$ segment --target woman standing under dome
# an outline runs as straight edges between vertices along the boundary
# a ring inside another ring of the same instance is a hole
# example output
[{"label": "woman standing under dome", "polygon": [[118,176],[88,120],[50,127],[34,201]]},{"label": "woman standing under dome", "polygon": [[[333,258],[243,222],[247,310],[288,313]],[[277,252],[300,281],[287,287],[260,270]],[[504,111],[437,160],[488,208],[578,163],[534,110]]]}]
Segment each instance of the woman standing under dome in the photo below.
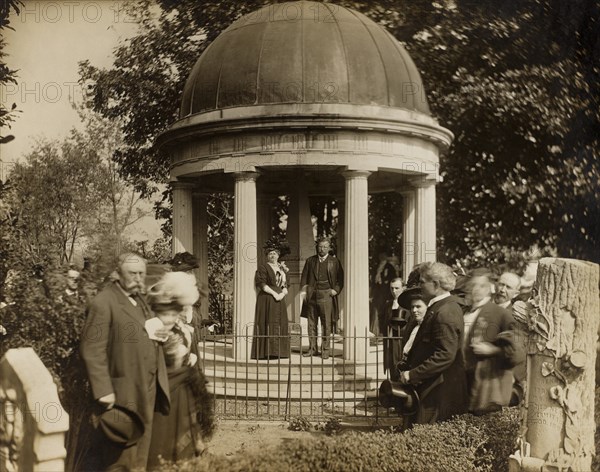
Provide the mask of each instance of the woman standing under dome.
[{"label": "woman standing under dome", "polygon": [[255,277],[255,284],[259,291],[257,297],[255,312],[254,333],[251,355],[251,359],[289,358],[290,343],[288,332],[288,322],[285,298],[288,292],[286,274],[288,270],[284,262],[278,262],[288,245],[280,242],[275,238],[271,238],[265,244],[264,249],[267,261],[259,265]]}]

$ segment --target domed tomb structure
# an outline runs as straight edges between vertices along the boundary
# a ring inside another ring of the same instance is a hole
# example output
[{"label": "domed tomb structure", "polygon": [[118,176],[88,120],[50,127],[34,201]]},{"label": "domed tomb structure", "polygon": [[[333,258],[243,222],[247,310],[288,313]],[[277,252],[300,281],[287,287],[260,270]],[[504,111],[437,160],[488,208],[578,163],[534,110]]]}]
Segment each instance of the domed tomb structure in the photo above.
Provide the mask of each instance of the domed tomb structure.
[{"label": "domed tomb structure", "polygon": [[[436,259],[435,195],[440,153],[447,151],[453,137],[450,131],[440,126],[430,114],[421,78],[408,53],[391,34],[361,13],[333,4],[302,1],[269,5],[235,21],[211,43],[196,62],[184,87],[179,120],[159,137],[159,144],[171,159],[171,180],[174,189],[173,252],[188,251],[200,257],[206,281],[206,196],[213,192],[231,192],[235,194],[234,319],[236,333],[244,334],[253,323],[255,296],[253,279],[264,241],[271,236],[271,211],[273,199],[285,194],[290,197],[287,232],[293,255],[287,258],[290,269],[289,320],[298,322],[300,311],[299,278],[305,260],[315,252],[308,197],[330,195],[339,202],[338,253],[345,271],[345,287],[341,294],[343,332],[364,334],[369,322],[368,213],[368,193],[396,191],[403,195],[404,218],[402,263],[405,277],[415,263]],[[361,361],[367,349],[347,347],[343,350],[345,358]],[[243,359],[249,351],[244,346],[236,350],[236,358]]]}]

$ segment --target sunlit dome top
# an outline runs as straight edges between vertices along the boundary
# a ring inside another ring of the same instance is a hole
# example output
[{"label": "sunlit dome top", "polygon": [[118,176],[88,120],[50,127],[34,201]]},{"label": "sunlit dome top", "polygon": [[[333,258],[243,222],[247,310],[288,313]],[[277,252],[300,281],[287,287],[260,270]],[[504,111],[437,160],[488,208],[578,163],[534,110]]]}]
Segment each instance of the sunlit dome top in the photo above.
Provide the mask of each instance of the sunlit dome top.
[{"label": "sunlit dome top", "polygon": [[391,34],[361,13],[334,4],[305,1],[268,5],[239,19],[217,37],[204,52],[193,67],[184,89],[180,117],[227,108],[293,103],[319,104],[317,103],[364,105],[398,108],[430,114],[419,73],[408,53]]}]

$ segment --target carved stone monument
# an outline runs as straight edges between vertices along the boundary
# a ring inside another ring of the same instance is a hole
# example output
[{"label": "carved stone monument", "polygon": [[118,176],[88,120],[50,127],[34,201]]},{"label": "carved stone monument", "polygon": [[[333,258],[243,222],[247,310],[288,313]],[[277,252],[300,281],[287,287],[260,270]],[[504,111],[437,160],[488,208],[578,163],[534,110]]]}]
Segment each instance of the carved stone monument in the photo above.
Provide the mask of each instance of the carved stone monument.
[{"label": "carved stone monument", "polygon": [[0,471],[52,471],[56,472],[64,470],[65,448],[65,434],[68,429],[68,417],[59,400],[56,387],[50,374],[32,348],[9,349],[0,361]]},{"label": "carved stone monument", "polygon": [[540,262],[532,296],[529,301],[515,303],[513,313],[527,335],[527,385],[522,410],[522,426],[520,438],[520,448],[509,460],[509,472],[590,471],[594,445],[595,423],[594,418],[595,369],[597,339],[600,316],[599,293],[599,265],[588,262],[568,259],[544,258]]}]

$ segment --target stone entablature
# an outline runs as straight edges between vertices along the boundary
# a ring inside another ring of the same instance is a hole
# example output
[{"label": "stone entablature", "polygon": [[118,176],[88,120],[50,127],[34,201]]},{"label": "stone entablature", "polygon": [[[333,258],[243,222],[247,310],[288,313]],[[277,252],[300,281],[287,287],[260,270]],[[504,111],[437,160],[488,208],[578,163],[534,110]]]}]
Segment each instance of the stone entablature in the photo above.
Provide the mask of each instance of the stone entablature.
[{"label": "stone entablature", "polygon": [[[359,155],[383,156],[420,157],[425,161],[438,162],[438,154],[447,150],[454,136],[450,131],[438,125],[434,119],[426,115],[406,110],[372,106],[287,104],[279,105],[244,107],[194,115],[180,120],[158,138],[158,144],[166,150],[171,149],[172,162],[176,164],[183,160],[231,155],[264,154],[283,152],[299,153],[313,151],[324,153],[351,153]],[[172,153],[173,146],[179,150]]]},{"label": "stone entablature", "polygon": [[171,179],[187,175],[220,172],[229,173],[255,171],[257,167],[284,167],[293,166],[338,167],[342,166],[349,169],[375,171],[379,170],[418,175],[438,175],[439,171],[438,156],[439,150],[433,143],[417,138],[409,138],[370,132],[333,131],[326,133],[311,131],[301,132],[291,130],[287,132],[273,133],[250,133],[224,135],[207,139],[197,139],[183,143],[171,153]]},{"label": "stone entablature", "polygon": [[447,150],[453,137],[451,132],[437,124],[434,119],[426,115],[406,110],[372,106],[312,104],[287,104],[264,106],[241,107],[194,115],[177,121],[158,141],[171,156],[172,179],[191,174],[255,171],[256,167],[293,166],[345,167],[349,169],[394,171],[409,174],[438,174],[439,153]]}]

